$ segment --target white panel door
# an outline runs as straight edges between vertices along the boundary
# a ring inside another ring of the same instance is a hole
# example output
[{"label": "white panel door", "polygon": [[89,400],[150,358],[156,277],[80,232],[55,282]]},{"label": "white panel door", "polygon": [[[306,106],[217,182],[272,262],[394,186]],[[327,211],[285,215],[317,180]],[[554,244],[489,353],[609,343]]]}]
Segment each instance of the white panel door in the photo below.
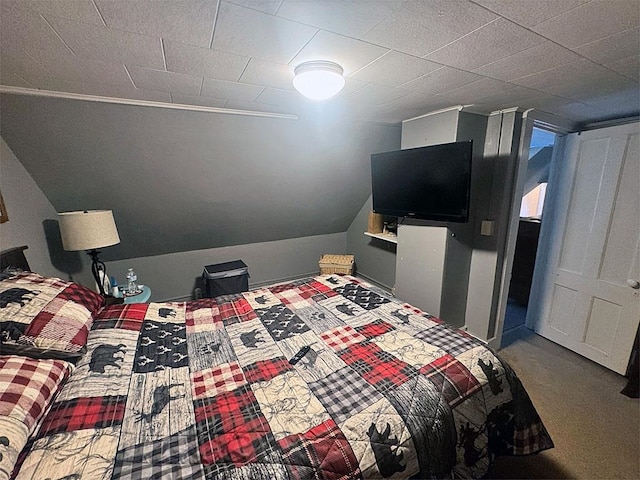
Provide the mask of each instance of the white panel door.
[{"label": "white panel door", "polygon": [[548,278],[542,318],[534,327],[539,334],[621,374],[625,373],[640,317],[639,263],[640,215],[640,169],[639,124],[628,125],[572,134],[568,140],[562,184],[553,221],[555,251],[550,253],[552,275]]}]

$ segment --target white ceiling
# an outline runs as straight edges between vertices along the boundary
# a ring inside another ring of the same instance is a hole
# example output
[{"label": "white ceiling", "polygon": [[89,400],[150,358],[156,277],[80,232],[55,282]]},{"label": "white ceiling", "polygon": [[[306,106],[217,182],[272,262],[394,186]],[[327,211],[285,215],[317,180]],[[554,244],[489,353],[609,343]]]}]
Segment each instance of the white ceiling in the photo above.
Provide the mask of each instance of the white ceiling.
[{"label": "white ceiling", "polygon": [[313,59],[331,60],[343,65],[348,83],[337,99],[363,120],[395,122],[452,105],[470,105],[482,113],[510,107],[537,108],[581,123],[633,115],[639,113],[640,31],[640,0],[175,0],[1,0],[0,80],[3,86],[181,104],[298,114],[310,104],[291,87],[294,65]]}]

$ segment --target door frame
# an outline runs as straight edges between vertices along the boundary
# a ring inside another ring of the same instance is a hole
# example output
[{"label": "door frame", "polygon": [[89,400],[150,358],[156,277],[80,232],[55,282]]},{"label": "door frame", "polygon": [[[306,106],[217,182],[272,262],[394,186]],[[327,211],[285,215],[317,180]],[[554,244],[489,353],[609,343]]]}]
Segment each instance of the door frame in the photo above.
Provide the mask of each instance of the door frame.
[{"label": "door frame", "polygon": [[[553,132],[557,134],[549,175],[550,182],[547,187],[543,210],[552,209],[555,195],[555,186],[552,181],[554,165],[562,157],[564,149],[564,135],[578,130],[577,123],[539,111],[532,109],[524,111],[522,118],[523,125],[520,136],[516,169],[514,173],[510,213],[508,220],[504,260],[502,264],[501,276],[495,327],[493,334],[489,340],[489,346],[495,349],[499,349],[501,345],[507,303],[520,216],[520,209],[523,195],[529,156],[530,144],[534,126]],[[535,280],[539,267],[537,257],[533,274]],[[542,238],[545,228],[545,223],[543,214],[540,236]],[[530,327],[530,309],[528,309],[526,325]],[[533,281],[531,298],[534,298],[535,281]]]}]

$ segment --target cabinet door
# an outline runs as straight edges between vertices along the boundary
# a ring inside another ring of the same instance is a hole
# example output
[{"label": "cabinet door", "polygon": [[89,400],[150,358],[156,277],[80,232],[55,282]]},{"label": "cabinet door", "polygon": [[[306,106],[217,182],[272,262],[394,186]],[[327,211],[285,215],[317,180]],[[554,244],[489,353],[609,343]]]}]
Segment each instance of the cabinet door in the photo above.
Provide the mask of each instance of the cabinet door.
[{"label": "cabinet door", "polygon": [[396,297],[417,307],[435,316],[440,316],[444,268],[447,240],[447,229],[443,227],[431,227],[405,224],[398,227],[398,242],[396,262],[396,278],[395,293]]}]

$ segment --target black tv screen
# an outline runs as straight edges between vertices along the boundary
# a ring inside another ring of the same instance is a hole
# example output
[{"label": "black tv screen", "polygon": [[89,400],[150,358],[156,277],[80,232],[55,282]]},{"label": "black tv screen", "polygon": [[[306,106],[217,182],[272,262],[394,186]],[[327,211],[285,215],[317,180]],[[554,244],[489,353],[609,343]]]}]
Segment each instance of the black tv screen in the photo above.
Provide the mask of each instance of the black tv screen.
[{"label": "black tv screen", "polygon": [[466,223],[469,217],[472,153],[472,140],[373,154],[371,160],[373,207],[374,212],[384,215],[448,222]]}]

